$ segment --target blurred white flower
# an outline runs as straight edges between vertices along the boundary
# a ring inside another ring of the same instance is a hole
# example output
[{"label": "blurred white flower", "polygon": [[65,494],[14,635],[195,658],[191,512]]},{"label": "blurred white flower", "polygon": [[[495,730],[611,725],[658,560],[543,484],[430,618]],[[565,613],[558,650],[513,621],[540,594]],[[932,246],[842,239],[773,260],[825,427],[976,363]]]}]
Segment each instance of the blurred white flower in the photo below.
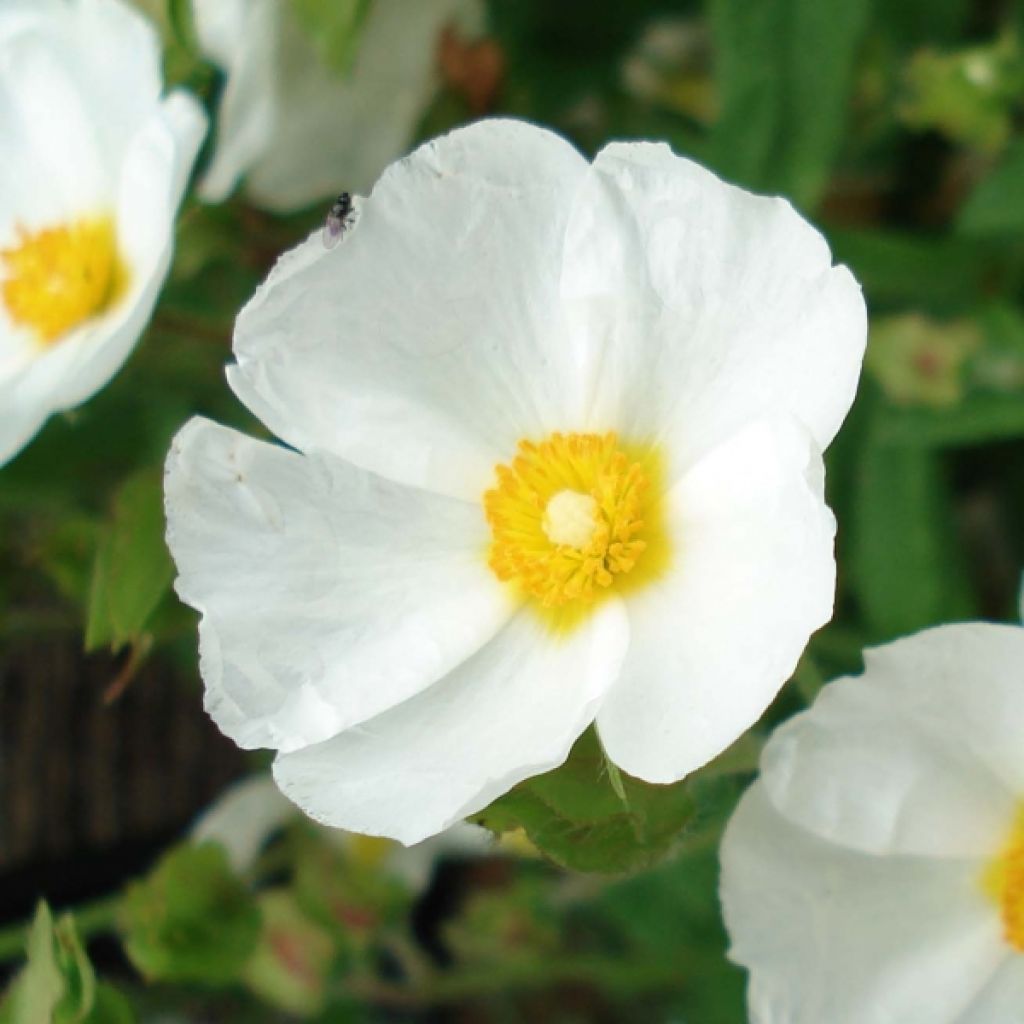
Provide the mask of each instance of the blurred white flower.
[{"label": "blurred white flower", "polygon": [[762,1024],[1023,1024],[1024,1010],[1024,628],[977,623],[939,627],[868,652],[864,676],[840,680],[824,688],[813,707],[779,728],[763,752],[760,778],[743,799],[726,831],[722,847],[722,898],[734,959],[751,970],[748,993],[751,1021]]},{"label": "blurred white flower", "polygon": [[834,589],[833,518],[823,502],[822,456],[853,399],[866,336],[861,290],[845,268],[833,268],[826,242],[782,200],[752,197],[658,144],[612,144],[590,165],[560,137],[523,123],[487,120],[426,145],[385,172],[338,248],[326,251],[318,232],[281,261],[239,318],[229,379],[237,394],[294,452],[196,418],[179,433],[168,460],[167,507],[180,596],[203,613],[199,638],[208,712],[243,747],[276,747],[275,777],[286,795],[323,823],[415,842],[480,809],[524,778],[556,767],[594,718],[607,753],[624,770],[651,782],[675,781],[715,756],[756,720],[792,670],[811,632],[830,617]]},{"label": "blurred white flower", "polygon": [[102,387],[121,366],[147,323],[170,262],[175,214],[206,123],[195,99],[180,92],[161,99],[160,45],[153,28],[137,13],[118,0],[4,0],[0,5],[0,137],[4,142],[0,168],[0,465],[22,448],[53,412],[76,406]]},{"label": "blurred white flower", "polygon": [[[284,797],[269,774],[253,776],[231,785],[198,819],[191,830],[194,842],[216,841],[223,846],[235,871],[243,873],[250,869],[272,835],[300,815],[295,805]],[[460,822],[441,834],[408,848],[389,840],[363,836],[335,829],[325,830],[326,838],[349,853],[356,862],[371,862],[384,872],[402,880],[413,891],[425,888],[435,864],[440,857],[480,855],[496,850],[495,842],[484,829]]]},{"label": "blurred white flower", "polygon": [[227,74],[218,114],[214,157],[199,192],[209,202],[222,202],[244,176],[247,194],[255,203],[275,211],[291,211],[344,190],[367,190],[386,165],[404,152],[440,81],[437,56],[441,32],[453,24],[470,33],[478,30],[483,16],[479,0],[374,0],[362,26],[353,66],[345,73],[327,67],[287,0],[193,0],[199,42],[207,56]]}]

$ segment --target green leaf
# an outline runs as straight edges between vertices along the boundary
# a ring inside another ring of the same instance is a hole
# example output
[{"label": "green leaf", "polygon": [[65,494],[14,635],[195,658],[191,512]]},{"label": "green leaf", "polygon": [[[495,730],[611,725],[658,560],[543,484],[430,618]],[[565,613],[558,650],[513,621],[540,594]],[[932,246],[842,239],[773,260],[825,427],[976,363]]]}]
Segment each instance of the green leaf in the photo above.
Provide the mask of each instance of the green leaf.
[{"label": "green leaf", "polygon": [[964,235],[979,236],[1018,234],[1024,230],[1024,141],[1018,140],[1011,145],[993,171],[979,183],[963,208],[958,219],[958,228]]},{"label": "green leaf", "polygon": [[346,75],[350,70],[358,49],[362,28],[371,6],[372,0],[291,0],[296,17],[309,36],[325,65],[340,75]]},{"label": "green leaf", "polygon": [[685,784],[662,786],[642,782],[616,770],[612,771],[594,730],[589,730],[576,742],[567,761],[559,768],[523,782],[473,819],[498,834],[521,828],[538,848],[553,861],[574,870],[608,873],[623,873],[655,864],[672,851],[694,812],[694,803]]},{"label": "green leaf", "polygon": [[974,240],[941,238],[865,230],[830,231],[830,239],[836,261],[847,264],[861,283],[874,306],[881,303],[922,305],[934,310],[956,308],[973,302],[993,276],[993,259],[988,250]]},{"label": "green leaf", "polygon": [[186,844],[168,852],[148,877],[131,885],[126,894],[122,924],[125,934],[125,949],[131,961],[147,979],[225,985],[238,978],[255,950],[260,936],[261,916],[254,897],[232,871],[223,847],[216,843]]},{"label": "green leaf", "polygon": [[870,0],[846,0],[837,4],[811,0],[712,0],[710,10],[722,111],[713,133],[714,162],[723,175],[755,189],[786,194],[802,206],[811,207],[819,198],[844,134],[855,59],[868,19]]},{"label": "green leaf", "polygon": [[48,905],[39,903],[29,934],[27,946],[28,962],[15,981],[0,1011],[0,1019],[6,1024],[102,1024],[102,1019],[95,1017],[97,987],[95,974],[77,934],[73,919],[70,915],[62,916],[55,924]]},{"label": "green leaf", "polygon": [[939,453],[928,448],[887,443],[872,432],[862,453],[852,521],[851,566],[852,581],[870,632],[877,639],[886,639],[945,621],[972,617],[975,609],[956,544],[950,510],[950,498]]},{"label": "green leaf", "polygon": [[168,590],[173,576],[173,566],[164,541],[164,518],[161,480],[155,473],[144,472],[128,479],[115,496],[112,515],[101,534],[93,567],[85,639],[86,650],[93,650],[108,645],[115,650],[139,640],[151,616]]}]

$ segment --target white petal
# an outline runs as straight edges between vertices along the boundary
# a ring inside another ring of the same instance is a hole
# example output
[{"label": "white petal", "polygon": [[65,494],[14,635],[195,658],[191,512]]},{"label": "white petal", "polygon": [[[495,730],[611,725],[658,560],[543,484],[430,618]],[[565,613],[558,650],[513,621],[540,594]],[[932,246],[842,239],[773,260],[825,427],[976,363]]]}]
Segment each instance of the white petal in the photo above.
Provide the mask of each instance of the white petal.
[{"label": "white petal", "polygon": [[794,668],[811,632],[830,618],[834,590],[833,519],[821,497],[822,460],[803,428],[791,422],[763,421],[714,450],[688,472],[667,497],[667,516],[671,531],[672,561],[665,574],[628,598],[632,643],[620,681],[609,694],[598,718],[599,733],[611,759],[628,772],[655,783],[676,780],[705,763],[731,743],[760,716]]},{"label": "white petal", "polygon": [[793,414],[808,427],[822,451],[830,442],[853,400],[866,338],[866,312],[859,288],[846,268],[832,268],[826,241],[783,200],[759,197],[725,184],[693,162],[676,156],[664,145],[620,143],[602,149],[577,200],[569,226],[563,294],[576,311],[593,359],[594,422],[615,422],[625,436],[664,439],[671,452],[673,480],[698,458],[749,421],[765,415]]},{"label": "white petal", "polygon": [[963,746],[930,729],[920,716],[908,712],[881,679],[869,677],[840,680],[823,689],[811,710],[792,719],[777,731],[761,756],[762,779],[778,810],[792,821],[822,837],[865,852],[988,857],[1006,840],[1015,810],[1014,794]]},{"label": "white petal", "polygon": [[231,193],[240,178],[265,151],[279,143],[274,134],[279,115],[276,91],[280,70],[275,50],[281,27],[281,0],[193,0],[197,32],[204,53],[210,57],[228,74],[218,106],[214,155],[200,185],[200,197],[209,202],[221,202]]},{"label": "white petal", "polygon": [[445,25],[475,14],[480,8],[475,0],[375,0],[361,29],[354,64],[344,76],[325,66],[295,17],[283,17],[277,40],[280,52],[273,145],[263,147],[249,174],[247,192],[255,202],[271,210],[289,211],[344,190],[365,193],[389,163],[407,151],[418,121],[431,101],[439,81],[437,52],[440,32]]},{"label": "white petal", "polygon": [[587,169],[584,160],[566,143],[551,133],[516,122],[484,121],[431,143],[386,171],[341,244],[326,252],[318,232],[281,262],[240,316],[234,341],[238,365],[228,372],[233,389],[276,434],[303,451],[328,450],[390,479],[476,500],[491,482],[495,462],[508,460],[522,436],[541,437],[568,424],[580,381],[560,314],[557,294],[562,238],[571,196]]},{"label": "white petal", "polygon": [[274,833],[296,815],[295,807],[282,795],[269,774],[261,774],[243,780],[229,787],[196,821],[191,832],[191,839],[197,843],[212,841],[220,843],[226,850],[230,863],[236,872],[245,872],[251,868],[263,847]]},{"label": "white petal", "polygon": [[562,764],[574,741],[590,723],[603,694],[617,676],[628,641],[628,626],[622,604],[610,599],[569,635],[553,635],[530,610],[523,610],[490,644],[424,693],[388,713],[317,746],[277,758],[273,773],[285,794],[316,820],[355,831],[389,836],[407,844],[416,843],[484,807],[521,780]]},{"label": "white petal", "polygon": [[109,381],[130,354],[150,318],[169,267],[173,250],[175,219],[185,185],[206,129],[206,117],[194,96],[177,91],[165,99],[130,144],[119,174],[116,215],[119,251],[129,268],[131,288],[126,296],[109,313],[54,347],[53,362],[63,364],[62,384],[55,396],[58,410],[82,403]]},{"label": "white petal", "polygon": [[988,856],[1006,840],[1024,784],[1024,755],[1019,738],[1024,734],[1024,628],[977,623],[939,627],[868,652],[863,677],[839,680],[824,689],[812,709],[784,725],[763,752],[762,769],[765,785],[780,812],[816,834],[854,848],[875,852],[926,853],[937,856]]},{"label": "white petal", "polygon": [[1005,952],[997,916],[981,891],[981,866],[977,862],[860,854],[828,844],[793,826],[776,813],[759,783],[742,800],[723,837],[721,895],[725,920],[732,942],[730,956],[751,971],[748,998],[752,1024],[953,1024],[998,968]]},{"label": "white petal", "polygon": [[178,593],[204,615],[199,634],[207,709],[221,729],[242,746],[292,750],[320,741],[384,711],[435,682],[488,641],[513,612],[508,597],[485,564],[486,527],[479,507],[390,483],[332,458],[306,457],[196,418],[179,433],[168,460],[166,486],[169,544],[179,569]]},{"label": "white petal", "polygon": [[1024,956],[1010,952],[989,983],[963,1014],[955,1019],[955,1024],[1024,1024]]}]

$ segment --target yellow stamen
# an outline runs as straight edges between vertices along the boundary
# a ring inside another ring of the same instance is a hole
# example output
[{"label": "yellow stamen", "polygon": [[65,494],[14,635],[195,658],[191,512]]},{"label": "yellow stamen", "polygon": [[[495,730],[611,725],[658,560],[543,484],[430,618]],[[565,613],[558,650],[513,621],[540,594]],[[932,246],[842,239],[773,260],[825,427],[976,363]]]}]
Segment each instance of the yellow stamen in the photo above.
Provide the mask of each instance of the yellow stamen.
[{"label": "yellow stamen", "polygon": [[667,545],[661,519],[658,462],[654,449],[625,448],[614,434],[554,434],[542,442],[521,441],[511,464],[496,466],[497,485],[484,494],[484,509],[493,534],[488,563],[500,580],[511,583],[545,610],[588,607],[614,586],[621,590],[627,578],[636,583],[661,569],[667,559]]},{"label": "yellow stamen", "polygon": [[999,907],[1005,940],[1018,951],[1024,952],[1024,807],[1021,808],[1005,848],[986,868],[983,881],[985,890]]},{"label": "yellow stamen", "polygon": [[0,268],[3,272],[0,291],[8,313],[14,323],[31,331],[42,345],[50,345],[74,328],[109,309],[127,287],[128,274],[117,252],[115,225],[111,217],[100,215],[32,233],[18,227],[18,245],[0,251]]}]

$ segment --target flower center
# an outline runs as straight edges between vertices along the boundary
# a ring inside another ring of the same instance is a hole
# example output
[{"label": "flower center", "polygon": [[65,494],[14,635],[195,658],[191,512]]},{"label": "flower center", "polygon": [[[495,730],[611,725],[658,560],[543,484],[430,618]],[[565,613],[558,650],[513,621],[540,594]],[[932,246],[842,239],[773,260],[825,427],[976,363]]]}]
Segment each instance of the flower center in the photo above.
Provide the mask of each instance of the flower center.
[{"label": "flower center", "polygon": [[0,268],[5,271],[0,286],[0,293],[13,323],[31,331],[42,345],[52,344],[69,331],[109,308],[124,290],[127,283],[127,272],[118,256],[114,223],[110,216],[81,219],[75,222],[30,233],[18,227],[18,245],[0,251]]},{"label": "flower center", "polygon": [[484,509],[493,534],[488,563],[500,580],[513,584],[548,609],[591,602],[618,581],[635,572],[641,563],[653,569],[661,563],[660,554],[651,555],[652,544],[661,552],[665,541],[656,497],[652,497],[651,477],[656,468],[653,452],[625,451],[614,434],[554,434],[540,443],[522,440],[511,463],[496,466],[497,485],[484,494]]},{"label": "flower center", "polygon": [[985,889],[999,906],[1005,940],[1018,951],[1024,952],[1024,807],[1018,816],[1009,840],[1003,852],[987,866],[984,878]]}]

